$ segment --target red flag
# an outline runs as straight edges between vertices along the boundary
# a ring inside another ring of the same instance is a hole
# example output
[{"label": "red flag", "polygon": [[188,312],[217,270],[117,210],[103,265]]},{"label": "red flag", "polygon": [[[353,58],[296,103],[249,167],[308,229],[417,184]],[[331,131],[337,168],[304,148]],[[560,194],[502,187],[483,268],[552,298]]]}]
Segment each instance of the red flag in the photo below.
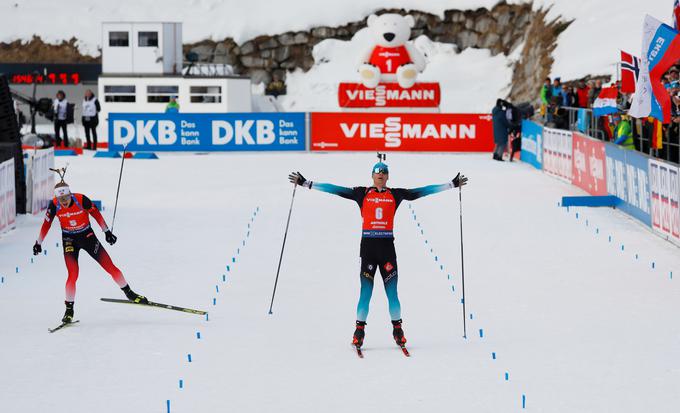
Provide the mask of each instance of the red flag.
[{"label": "red flag", "polygon": [[674,29],[678,31],[678,25],[680,21],[680,2],[679,0],[675,0],[674,2],[673,11],[673,15]]},{"label": "red flag", "polygon": [[651,145],[651,149],[663,149],[663,126],[662,122],[655,118],[650,117],[648,120],[652,121],[653,130],[652,134]]},{"label": "red flag", "polygon": [[640,71],[639,59],[638,58],[623,51],[621,51],[621,93],[635,93],[635,87]]}]

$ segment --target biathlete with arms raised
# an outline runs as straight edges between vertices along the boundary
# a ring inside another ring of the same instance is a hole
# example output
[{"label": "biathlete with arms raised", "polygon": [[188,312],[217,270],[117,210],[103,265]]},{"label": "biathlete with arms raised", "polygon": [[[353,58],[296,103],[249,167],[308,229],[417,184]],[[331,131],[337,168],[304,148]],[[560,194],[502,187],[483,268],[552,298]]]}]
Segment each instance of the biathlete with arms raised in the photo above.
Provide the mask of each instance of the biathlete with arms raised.
[{"label": "biathlete with arms raised", "polygon": [[379,269],[384,285],[389,304],[389,310],[393,327],[393,336],[397,344],[402,347],[407,343],[402,327],[401,308],[397,291],[398,274],[393,232],[394,214],[403,200],[411,201],[446,190],[465,185],[468,179],[459,173],[451,182],[411,189],[395,188],[386,187],[389,176],[388,166],[381,161],[374,165],[372,172],[373,186],[348,188],[326,183],[318,183],[307,180],[298,172],[291,173],[289,177],[290,183],[336,195],[356,202],[360,208],[363,221],[360,249],[361,266],[360,275],[361,288],[357,309],[356,327],[352,343],[359,350],[364,343],[365,329],[374,282],[374,274]]}]

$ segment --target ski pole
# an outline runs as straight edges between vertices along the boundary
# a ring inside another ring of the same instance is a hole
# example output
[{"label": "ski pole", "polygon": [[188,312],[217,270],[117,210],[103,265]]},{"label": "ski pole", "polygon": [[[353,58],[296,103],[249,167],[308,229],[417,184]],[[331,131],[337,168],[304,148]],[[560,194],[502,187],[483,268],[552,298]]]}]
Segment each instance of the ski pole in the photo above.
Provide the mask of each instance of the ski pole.
[{"label": "ski pole", "polygon": [[270,305],[269,314],[273,314],[272,312],[273,304],[278,282],[282,261],[290,221],[297,184],[295,184],[293,189],[290,207],[287,220],[281,252],[277,270],[273,292]]},{"label": "ski pole", "polygon": [[462,286],[462,297],[463,319],[463,325],[464,333],[463,337],[467,339],[466,330],[466,307],[465,292],[464,269],[464,258],[463,235],[463,229],[462,206],[462,184],[459,188],[459,193],[460,227],[461,237],[460,235],[461,243],[461,264]]},{"label": "ski pole", "polygon": [[120,186],[122,178],[123,169],[126,151],[126,145],[125,144],[124,148],[123,153],[120,170],[119,179],[117,189],[113,215],[111,228],[111,232],[113,232],[113,227],[114,227],[117,208],[117,205],[119,196]]}]

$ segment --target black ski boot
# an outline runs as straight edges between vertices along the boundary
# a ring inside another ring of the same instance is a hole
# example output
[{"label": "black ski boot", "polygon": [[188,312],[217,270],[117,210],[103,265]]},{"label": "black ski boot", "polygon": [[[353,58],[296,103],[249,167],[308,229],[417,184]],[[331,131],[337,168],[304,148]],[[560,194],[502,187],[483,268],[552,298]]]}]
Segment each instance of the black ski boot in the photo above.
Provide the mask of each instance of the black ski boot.
[{"label": "black ski boot", "polygon": [[364,330],[366,323],[365,321],[356,321],[356,328],[353,337],[352,343],[355,347],[360,348],[363,344],[364,339],[365,335],[365,331]]},{"label": "black ski boot", "polygon": [[69,323],[73,322],[74,314],[74,302],[71,302],[65,301],[66,309],[65,313],[62,319],[62,323]]},{"label": "black ski boot", "polygon": [[393,336],[397,345],[402,346],[407,342],[401,325],[402,321],[400,318],[399,320],[395,320],[391,321],[393,326]]},{"label": "black ski boot", "polygon": [[129,284],[122,288],[122,289],[128,299],[129,300],[135,303],[146,304],[148,304],[148,299],[144,296],[140,295],[136,293],[130,289]]}]

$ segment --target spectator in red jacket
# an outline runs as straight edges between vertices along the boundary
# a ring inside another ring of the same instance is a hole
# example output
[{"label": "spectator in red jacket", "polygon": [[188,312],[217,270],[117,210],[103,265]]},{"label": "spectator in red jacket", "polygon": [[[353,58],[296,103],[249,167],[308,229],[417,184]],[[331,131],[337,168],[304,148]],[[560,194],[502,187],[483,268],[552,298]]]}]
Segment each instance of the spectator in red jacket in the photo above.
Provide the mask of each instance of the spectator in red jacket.
[{"label": "spectator in red jacket", "polygon": [[588,96],[590,89],[590,87],[586,85],[585,81],[580,81],[579,84],[577,91],[578,99],[578,107],[583,108],[587,108],[588,106]]}]

